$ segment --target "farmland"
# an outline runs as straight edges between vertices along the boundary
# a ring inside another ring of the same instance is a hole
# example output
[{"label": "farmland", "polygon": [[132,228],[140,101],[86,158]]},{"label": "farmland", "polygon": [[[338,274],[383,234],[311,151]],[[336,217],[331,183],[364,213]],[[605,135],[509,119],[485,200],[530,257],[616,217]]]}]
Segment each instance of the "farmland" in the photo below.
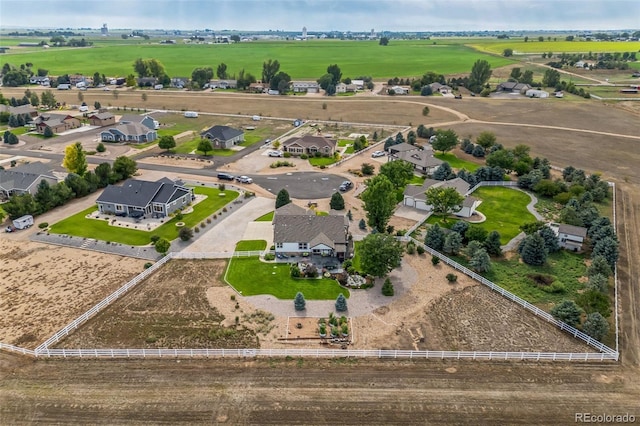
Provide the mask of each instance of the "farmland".
[{"label": "farmland", "polygon": [[[90,48],[37,50],[27,51],[12,50],[4,55],[4,61],[16,65],[31,61],[35,67],[48,69],[51,75],[79,73],[89,75],[97,72],[111,76],[122,76],[133,72],[133,63],[138,58],[155,58],[161,62],[170,76],[190,76],[194,68],[208,66],[214,68],[221,62],[226,63],[231,74],[238,73],[242,68],[260,78],[263,62],[269,59],[279,60],[282,70],[296,79],[316,79],[325,74],[328,64],[339,64],[344,77],[371,76],[376,79],[385,79],[396,77],[420,76],[429,70],[444,74],[467,73],[477,59],[487,59],[494,68],[513,63],[509,59],[481,53],[463,45],[440,45],[429,40],[409,41],[394,41],[387,46],[381,46],[375,41],[366,42],[352,41],[317,41],[301,42],[290,41],[241,43],[237,44],[196,45],[124,44],[119,42],[99,44]],[[371,58],[376,58],[374,66],[362,64],[371,64]]]},{"label": "farmland", "polygon": [[496,42],[492,40],[478,40],[471,41],[468,45],[482,51],[500,54],[507,48],[513,49],[514,54],[521,53],[536,53],[549,52],[560,53],[564,52],[568,53],[609,52],[637,52],[640,48],[640,42],[621,42],[575,41],[571,42],[567,41],[546,41],[540,42],[531,38],[526,42],[522,39],[513,39],[504,41]]}]

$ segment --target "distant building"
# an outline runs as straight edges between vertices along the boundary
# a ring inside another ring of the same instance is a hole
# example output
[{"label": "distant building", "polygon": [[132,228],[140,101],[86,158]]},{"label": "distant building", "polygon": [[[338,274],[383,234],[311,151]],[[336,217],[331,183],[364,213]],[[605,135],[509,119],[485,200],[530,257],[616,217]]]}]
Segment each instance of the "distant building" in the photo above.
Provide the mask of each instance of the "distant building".
[{"label": "distant building", "polygon": [[306,26],[302,28],[302,38],[305,39],[307,38],[307,30]]},{"label": "distant building", "polygon": [[103,36],[107,36],[109,35],[108,30],[107,24],[105,23],[104,23],[101,29],[101,35]]}]

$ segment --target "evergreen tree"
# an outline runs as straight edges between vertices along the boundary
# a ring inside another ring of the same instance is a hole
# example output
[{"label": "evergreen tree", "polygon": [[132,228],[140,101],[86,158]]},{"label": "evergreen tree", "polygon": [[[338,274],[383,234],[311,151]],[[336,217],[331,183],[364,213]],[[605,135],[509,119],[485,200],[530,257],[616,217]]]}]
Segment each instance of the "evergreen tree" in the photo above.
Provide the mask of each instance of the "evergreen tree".
[{"label": "evergreen tree", "polygon": [[455,175],[449,163],[444,161],[440,166],[437,167],[433,174],[433,179],[441,181],[452,179],[456,176]]},{"label": "evergreen tree", "polygon": [[48,126],[46,126],[44,130],[43,135],[46,138],[50,138],[54,136],[54,134],[50,127]]},{"label": "evergreen tree", "polygon": [[501,256],[502,252],[500,240],[500,235],[496,230],[491,231],[484,242],[484,246],[488,254],[492,256]]},{"label": "evergreen tree", "polygon": [[552,308],[550,312],[552,316],[559,320],[564,322],[570,326],[575,327],[580,324],[580,317],[582,313],[582,309],[576,305],[575,301],[566,300]]},{"label": "evergreen tree", "polygon": [[594,312],[587,315],[586,319],[583,325],[583,331],[588,335],[599,341],[600,341],[608,334],[609,330],[609,325],[606,319],[598,312]]},{"label": "evergreen tree", "polygon": [[359,224],[359,229],[364,230],[366,230],[366,221],[364,219],[360,219]]},{"label": "evergreen tree", "polygon": [[558,242],[558,238],[555,233],[551,228],[547,226],[543,226],[538,232],[540,236],[544,239],[545,250],[549,253],[553,253],[559,251],[560,247]]},{"label": "evergreen tree", "polygon": [[480,248],[474,251],[473,256],[469,259],[469,264],[473,270],[480,273],[489,271],[491,267],[490,256],[484,248]]},{"label": "evergreen tree", "polygon": [[443,249],[445,238],[444,232],[440,226],[436,223],[428,228],[425,238],[425,245],[435,250],[439,251]]},{"label": "evergreen tree", "polygon": [[394,287],[389,278],[386,278],[382,287],[381,291],[384,296],[393,296],[394,294]]},{"label": "evergreen tree", "polygon": [[342,210],[345,208],[345,204],[344,200],[342,196],[339,192],[335,192],[332,196],[330,202],[330,208],[334,210]]},{"label": "evergreen tree", "polygon": [[591,276],[599,274],[608,277],[612,275],[612,271],[606,259],[602,256],[593,256],[591,264],[588,269],[588,276]]},{"label": "evergreen tree", "polygon": [[519,251],[523,261],[524,262],[530,265],[537,266],[541,266],[546,262],[547,254],[545,246],[545,241],[538,233],[527,236],[520,245]]},{"label": "evergreen tree", "polygon": [[284,188],[278,192],[276,200],[275,207],[277,209],[287,204],[291,203],[291,200],[288,191]]},{"label": "evergreen tree", "polygon": [[596,256],[600,256],[604,257],[611,269],[613,269],[618,259],[619,253],[618,245],[619,245],[618,241],[611,237],[607,237],[600,240],[594,245],[592,253],[592,258],[595,258]]},{"label": "evergreen tree", "polygon": [[587,289],[594,290],[602,292],[607,292],[608,288],[608,278],[601,274],[593,274],[595,275],[590,275],[587,284]]},{"label": "evergreen tree", "polygon": [[342,312],[347,311],[348,307],[347,306],[347,301],[345,297],[342,293],[340,293],[335,302],[335,308],[337,312]]},{"label": "evergreen tree", "polygon": [[306,302],[304,297],[302,293],[298,291],[294,299],[294,306],[296,311],[302,311],[306,309]]},{"label": "evergreen tree", "polygon": [[450,232],[446,235],[443,247],[443,251],[446,253],[456,255],[460,252],[462,245],[463,237],[457,232]]}]

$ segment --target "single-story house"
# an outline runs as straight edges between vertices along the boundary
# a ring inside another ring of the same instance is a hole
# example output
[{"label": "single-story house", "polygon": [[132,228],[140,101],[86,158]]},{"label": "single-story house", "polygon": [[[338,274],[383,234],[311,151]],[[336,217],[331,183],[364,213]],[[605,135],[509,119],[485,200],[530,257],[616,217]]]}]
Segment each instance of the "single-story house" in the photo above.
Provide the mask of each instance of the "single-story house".
[{"label": "single-story house", "polygon": [[70,75],[69,76],[69,83],[74,86],[81,82],[86,83],[87,83],[87,77],[81,74],[72,74]]},{"label": "single-story house", "polygon": [[458,211],[454,213],[455,216],[468,218],[472,216],[477,208],[482,202],[474,197],[464,195],[469,191],[470,186],[467,182],[460,178],[456,178],[447,181],[439,181],[431,179],[426,179],[422,185],[409,185],[405,188],[403,201],[403,205],[415,208],[419,210],[432,211],[432,206],[427,204],[426,199],[426,191],[431,188],[453,188],[461,195],[465,197]]},{"label": "single-story house", "polygon": [[150,129],[144,125],[137,123],[121,123],[113,127],[106,129],[100,133],[101,140],[107,142],[122,142],[143,143],[152,142],[158,138],[157,133],[154,129]]},{"label": "single-story house", "polygon": [[216,125],[201,133],[201,137],[210,140],[216,148],[229,148],[244,141],[244,132],[241,130],[229,127],[229,126]]},{"label": "single-story house", "polygon": [[292,92],[301,93],[305,92],[308,93],[318,93],[320,89],[319,83],[312,81],[296,81],[292,82]]},{"label": "single-story house", "polygon": [[37,84],[43,86],[50,86],[50,78],[46,76],[33,76],[29,79],[30,84]]},{"label": "single-story house", "polygon": [[543,90],[534,89],[530,89],[525,92],[525,96],[532,98],[548,98],[550,93]]},{"label": "single-story house", "polygon": [[170,83],[171,87],[182,89],[187,86],[189,82],[189,78],[187,77],[172,77]]},{"label": "single-story house", "polygon": [[[15,106],[7,106],[6,111],[13,115],[27,115],[35,119],[38,115],[38,109],[29,104],[24,105]],[[2,107],[6,107],[3,104]],[[6,108],[2,108],[3,110]]]},{"label": "single-story house", "polygon": [[255,93],[263,93],[268,89],[268,85],[266,85],[262,83],[250,83],[249,87],[249,91]]},{"label": "single-story house", "polygon": [[273,222],[274,232],[274,242],[276,254],[296,255],[316,255],[326,257],[335,257],[339,261],[343,261],[349,257],[350,248],[349,233],[349,222],[345,214],[330,214],[326,216],[317,216],[314,212],[290,203],[275,210]]},{"label": "single-story house", "polygon": [[443,94],[448,93],[452,93],[453,89],[449,86],[448,85],[444,85],[438,82],[436,82],[429,84],[429,86],[433,93],[439,93]]},{"label": "single-story house", "polygon": [[355,85],[357,91],[358,90],[364,90],[364,84],[365,86],[364,80],[358,79],[354,79],[356,80],[351,80],[351,84]]},{"label": "single-story house", "polygon": [[58,84],[57,89],[58,90],[71,90],[71,84],[63,83],[62,84]]},{"label": "single-story house", "polygon": [[155,77],[142,77],[136,79],[137,85],[140,87],[154,87],[157,83],[158,85],[158,79]]},{"label": "single-story house", "polygon": [[388,92],[394,91],[392,92],[396,95],[406,95],[410,92],[410,88],[401,86],[394,86],[390,88],[388,88]]},{"label": "single-story house", "polygon": [[8,169],[0,170],[0,199],[7,199],[13,195],[24,194],[28,193],[35,195],[39,185],[43,180],[48,182],[50,186],[57,184],[58,180],[53,174],[50,166],[40,162],[34,162]]},{"label": "single-story house", "polygon": [[293,137],[281,143],[282,151],[291,153],[293,155],[299,155],[304,154],[311,155],[315,155],[316,152],[320,152],[321,154],[330,156],[334,155],[337,145],[336,140],[330,139],[323,136],[306,135],[302,137]]},{"label": "single-story house", "polygon": [[402,153],[400,152],[414,151],[418,151],[422,148],[421,147],[416,145],[412,145],[404,142],[402,143],[390,146],[387,150],[390,157],[396,156],[397,158],[397,154]]},{"label": "single-story house", "polygon": [[193,188],[189,188],[179,181],[173,181],[165,177],[155,182],[132,179],[128,179],[121,185],[108,185],[96,201],[100,212],[124,216],[141,217],[148,215],[152,217],[165,217],[190,204],[195,198]]},{"label": "single-story house", "polygon": [[115,124],[115,117],[112,113],[108,112],[99,112],[101,113],[94,114],[88,117],[90,125],[94,126],[98,126],[102,127]]},{"label": "single-story house", "polygon": [[587,235],[587,229],[583,227],[565,224],[560,224],[552,223],[548,226],[557,234],[560,247],[574,251],[582,251],[582,247]]},{"label": "single-story house", "polygon": [[[426,147],[423,149],[418,149],[397,151],[389,155],[388,156],[388,161],[393,161],[400,160],[405,161],[413,165],[414,169],[419,171],[424,174],[432,174],[443,162],[443,161],[435,157],[433,151],[430,147]],[[402,144],[395,145],[391,148],[397,147]]]},{"label": "single-story house", "polygon": [[58,114],[51,114],[47,113],[39,116],[34,120],[38,133],[43,134],[45,133],[45,129],[48,128],[54,133],[59,133],[80,127],[81,121],[77,118],[70,115]]},{"label": "single-story house", "polygon": [[237,88],[237,80],[211,80],[209,83],[209,87],[212,88],[229,89],[233,89]]},{"label": "single-story house", "polygon": [[119,124],[141,124],[149,129],[156,130],[159,128],[159,123],[150,116],[146,115],[122,115],[119,121]]},{"label": "single-story house", "polygon": [[499,83],[495,91],[501,92],[524,93],[532,87],[528,84],[515,82],[511,82],[510,81]]},{"label": "single-story house", "polygon": [[346,84],[341,82],[342,83],[338,83],[335,87],[336,89],[336,93],[346,93],[347,89],[346,91],[347,86]]}]

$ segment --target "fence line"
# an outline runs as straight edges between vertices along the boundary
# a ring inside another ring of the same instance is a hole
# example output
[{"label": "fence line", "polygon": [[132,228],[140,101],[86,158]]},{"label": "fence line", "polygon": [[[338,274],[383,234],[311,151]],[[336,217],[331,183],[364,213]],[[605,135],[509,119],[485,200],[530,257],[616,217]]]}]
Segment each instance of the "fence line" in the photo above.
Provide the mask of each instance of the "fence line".
[{"label": "fence line", "polygon": [[473,187],[467,191],[464,195],[465,197],[471,194],[475,191],[480,187],[487,186],[494,186],[513,187],[517,187],[518,183],[514,181],[481,181]]},{"label": "fence line", "polygon": [[2,350],[19,353],[24,355],[28,355],[35,356],[35,351],[24,348],[18,347],[13,345],[7,344],[0,342],[0,350]]},{"label": "fence line", "polygon": [[36,356],[42,351],[46,349],[52,344],[57,342],[63,337],[67,335],[72,331],[76,329],[109,305],[120,298],[124,294],[139,283],[145,279],[168,261],[173,256],[169,255],[165,256],[121,287],[109,295],[104,299],[84,313],[75,319],[44,342],[35,349]]},{"label": "fence line", "polygon": [[537,352],[445,351],[382,350],[378,349],[365,350],[333,349],[45,349],[37,356],[65,358],[183,358],[205,357],[210,358],[249,358],[262,357],[296,357],[341,358],[442,359],[503,360],[539,360],[594,361],[617,360],[617,353],[559,353]]},{"label": "fence line", "polygon": [[603,352],[614,354],[617,361],[618,357],[618,352],[603,344],[590,336],[563,322],[556,319],[550,314],[499,286],[487,279],[442,254],[416,240],[411,238],[417,244],[423,246],[428,253],[437,257],[450,266],[499,293],[503,296],[520,305],[537,316],[542,318],[566,332],[583,341],[587,344]]},{"label": "fence line", "polygon": [[[615,349],[617,353],[619,350],[619,322],[618,314],[619,316],[618,305],[618,276],[617,261],[614,265],[614,301],[615,323]],[[609,184],[613,189],[613,223],[614,231],[617,232],[616,202],[616,187],[614,182],[609,182]]]}]

